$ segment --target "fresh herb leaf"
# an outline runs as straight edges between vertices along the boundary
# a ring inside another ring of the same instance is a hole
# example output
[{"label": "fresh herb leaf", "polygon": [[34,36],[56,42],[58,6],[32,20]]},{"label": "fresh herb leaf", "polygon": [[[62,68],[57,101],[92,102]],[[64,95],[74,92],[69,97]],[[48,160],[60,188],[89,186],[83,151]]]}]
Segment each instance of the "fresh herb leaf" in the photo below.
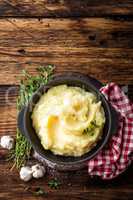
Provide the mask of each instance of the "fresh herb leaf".
[{"label": "fresh herb leaf", "polygon": [[48,182],[49,187],[53,189],[58,189],[61,184],[56,178],[51,180]]},{"label": "fresh herb leaf", "polygon": [[32,188],[28,186],[28,187],[25,188],[24,191],[27,191],[31,193],[36,196],[42,196],[47,194],[47,193],[44,189],[40,187]]},{"label": "fresh herb leaf", "polygon": [[84,128],[83,134],[88,134],[92,136],[94,135],[94,132],[95,128],[99,127],[96,123],[96,121],[94,120],[90,122],[89,126],[85,129]]},{"label": "fresh herb leaf", "polygon": [[35,191],[32,193],[37,196],[42,196],[47,194],[44,190],[43,188],[39,187],[37,187]]},{"label": "fresh herb leaf", "polygon": [[[40,67],[36,69],[38,73],[35,77],[31,75],[25,70],[22,71],[22,78],[20,82],[19,94],[17,100],[17,110],[20,111],[28,102],[32,95],[42,84],[46,84],[51,78],[53,74],[54,66],[50,65],[44,67],[42,66],[40,66]],[[17,128],[16,135],[16,144],[14,149],[10,152],[9,159],[14,159],[15,166],[18,168],[25,164],[26,160],[30,157],[31,147],[31,146],[27,140],[21,133]]]}]

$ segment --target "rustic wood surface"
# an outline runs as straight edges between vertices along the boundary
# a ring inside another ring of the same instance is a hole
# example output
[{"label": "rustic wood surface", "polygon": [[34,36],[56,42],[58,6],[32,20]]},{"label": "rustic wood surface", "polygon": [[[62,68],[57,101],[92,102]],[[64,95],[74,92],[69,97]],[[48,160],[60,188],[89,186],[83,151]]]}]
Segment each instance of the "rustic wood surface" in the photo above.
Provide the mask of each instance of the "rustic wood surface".
[{"label": "rustic wood surface", "polygon": [[[16,111],[16,98],[18,93],[19,83],[18,77],[20,76],[22,69],[27,69],[33,74],[37,73],[35,69],[40,65],[53,64],[56,66],[56,73],[67,71],[77,71],[94,76],[104,83],[114,81],[123,86],[129,86],[128,97],[133,100],[133,0],[86,0],[82,1],[80,0],[25,0],[21,1],[15,0],[0,0],[0,111],[1,115],[0,120],[0,136],[9,134],[15,137],[17,112]],[[125,200],[133,198],[133,168],[132,166],[124,173],[114,180],[110,181],[103,181],[97,178],[92,178],[87,175],[87,168],[81,171],[70,173],[59,173],[50,171],[44,179],[38,180],[33,180],[28,183],[23,183],[19,178],[17,170],[10,171],[12,164],[6,161],[6,156],[8,152],[0,147],[0,200],[25,200],[46,199],[59,200],[68,199],[75,200],[80,199],[84,200],[93,199],[95,200],[102,199],[110,200],[117,199]],[[47,184],[49,179],[57,176],[62,183],[59,189],[55,190],[50,189]],[[43,197],[36,197],[32,192],[40,185],[48,193]]]},{"label": "rustic wood surface", "polygon": [[13,16],[18,17],[25,16],[30,17],[34,16],[39,17],[73,17],[100,16],[113,16],[118,15],[126,17],[131,16],[132,16],[132,12],[133,8],[132,0],[113,0],[109,1],[105,0],[93,0],[83,0],[85,1],[79,0],[75,0],[77,1],[71,0],[22,0],[24,1],[16,0],[0,0],[0,12],[1,16],[7,17],[8,16]]},{"label": "rustic wood surface", "polygon": [[[71,70],[81,71],[90,75],[94,76],[103,82],[114,81],[121,84],[133,84],[133,68],[132,66],[133,54],[132,50],[133,46],[133,39],[132,35],[133,25],[132,21],[118,21],[110,19],[100,18],[89,18],[67,19],[62,18],[58,19],[50,19],[46,18],[41,21],[35,18],[29,19],[4,18],[0,20],[0,84],[14,84],[18,83],[16,76],[25,68],[34,74],[35,68],[39,65],[44,65],[50,63],[57,66],[56,71],[60,72],[64,70],[68,71]],[[6,75],[10,72],[10,76]]]}]

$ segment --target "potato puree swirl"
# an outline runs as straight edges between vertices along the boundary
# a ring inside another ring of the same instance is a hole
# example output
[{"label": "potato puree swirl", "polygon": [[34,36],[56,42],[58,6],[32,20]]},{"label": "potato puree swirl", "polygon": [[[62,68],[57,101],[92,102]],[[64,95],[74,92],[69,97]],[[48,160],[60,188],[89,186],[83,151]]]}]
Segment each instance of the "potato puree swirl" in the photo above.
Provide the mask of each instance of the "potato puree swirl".
[{"label": "potato puree swirl", "polygon": [[64,85],[59,85],[50,89],[43,95],[35,106],[33,110],[32,117],[33,126],[37,134],[41,141],[42,146],[47,150],[51,150],[54,154],[68,156],[80,156],[91,150],[101,136],[103,127],[105,122],[105,118],[104,111],[101,105],[101,101],[97,102],[96,96],[92,93],[85,90],[79,87],[75,87]]}]

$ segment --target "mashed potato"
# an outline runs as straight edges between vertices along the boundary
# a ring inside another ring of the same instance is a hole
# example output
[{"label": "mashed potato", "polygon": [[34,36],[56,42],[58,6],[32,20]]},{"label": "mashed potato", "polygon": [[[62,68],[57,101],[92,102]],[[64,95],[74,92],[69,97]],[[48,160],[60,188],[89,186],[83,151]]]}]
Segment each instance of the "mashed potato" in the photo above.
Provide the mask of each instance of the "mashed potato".
[{"label": "mashed potato", "polygon": [[32,118],[33,126],[37,134],[40,139],[44,149],[51,150],[54,154],[68,156],[80,156],[91,150],[92,148],[100,137],[101,136],[103,127],[105,122],[105,118],[104,111],[101,105],[101,101],[97,102],[96,96],[92,93],[84,90],[79,87],[75,87],[64,85],[60,85],[47,90],[49,91],[42,96],[39,101],[35,106],[32,114]]}]

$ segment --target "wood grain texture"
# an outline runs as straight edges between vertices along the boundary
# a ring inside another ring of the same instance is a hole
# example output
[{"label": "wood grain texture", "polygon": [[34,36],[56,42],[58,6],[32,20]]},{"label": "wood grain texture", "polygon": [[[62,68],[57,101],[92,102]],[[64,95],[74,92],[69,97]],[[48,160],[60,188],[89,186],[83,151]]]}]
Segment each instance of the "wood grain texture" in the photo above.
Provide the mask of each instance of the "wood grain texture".
[{"label": "wood grain texture", "polygon": [[110,0],[112,1],[104,0],[92,0],[83,0],[85,1],[77,0],[76,1],[70,0],[36,0],[38,1],[32,0],[22,0],[24,1],[16,0],[0,0],[0,16],[13,16],[20,17],[25,16],[30,17],[28,16],[45,17],[74,17],[101,16],[131,16],[133,15],[133,4],[132,0],[125,0],[127,1],[121,0]]},{"label": "wood grain texture", "polygon": [[[132,172],[133,168],[131,165],[127,172],[112,181],[103,181],[97,178],[92,179],[88,176],[86,168],[80,172],[60,173],[59,172],[57,176],[61,183],[60,188],[56,190],[52,189],[47,185],[49,180],[54,177],[51,173],[42,179],[38,180],[33,180],[28,183],[23,183],[25,182],[20,181],[18,172],[16,170],[10,171],[12,165],[4,161],[0,161],[0,169],[4,169],[0,171],[0,185],[1,183],[0,191],[0,200],[14,200],[14,198],[18,200],[20,199],[23,200],[27,199],[28,200],[43,199],[50,200],[48,199],[57,200],[61,199],[64,200],[67,198],[71,200],[85,200],[92,199],[96,200],[103,199],[113,200],[117,199],[124,200],[126,199],[131,200],[133,193],[132,180],[133,176]],[[37,197],[30,191],[34,191],[38,187],[42,188],[48,193],[43,197]]]},{"label": "wood grain texture", "polygon": [[0,112],[2,117],[0,119],[0,136],[5,135],[10,135],[15,136],[16,134],[17,113],[16,108],[16,100],[18,91],[18,87],[14,86],[0,86]]},{"label": "wood grain texture", "polygon": [[[40,65],[53,64],[56,66],[56,72],[69,71],[81,71],[84,73],[94,76],[103,82],[114,81],[120,84],[133,84],[133,39],[132,35],[133,31],[133,21],[124,21],[124,22],[101,18],[67,19],[44,19],[40,21],[36,19],[21,19],[0,19],[0,84],[18,84],[17,77],[23,69],[28,69],[33,75],[35,72],[35,68]],[[10,76],[6,76],[9,72]]]},{"label": "wood grain texture", "polygon": [[[0,0],[0,115],[0,136],[7,134],[11,135],[15,137],[17,121],[16,100],[18,92],[18,77],[20,76],[22,69],[27,69],[33,74],[37,73],[35,69],[40,65],[53,64],[56,66],[56,73],[67,71],[77,71],[94,76],[98,79],[105,83],[111,81],[124,85],[129,85],[128,92],[129,98],[133,100],[133,0],[83,0],[36,0]],[[38,180],[33,180],[28,183],[20,182],[18,170],[9,171],[13,164],[5,161],[8,151],[4,149],[0,148],[0,200],[34,200],[38,199],[55,200],[86,200],[90,199],[97,200],[117,200],[131,200],[133,196],[133,165],[127,171],[112,181],[103,181],[97,178],[92,179],[88,176],[87,169],[71,173],[61,173],[50,170],[45,178]],[[58,190],[53,190],[48,187],[47,182],[53,177],[57,177],[62,184]],[[43,197],[34,196],[33,192],[35,188],[41,186],[48,194]]]}]

